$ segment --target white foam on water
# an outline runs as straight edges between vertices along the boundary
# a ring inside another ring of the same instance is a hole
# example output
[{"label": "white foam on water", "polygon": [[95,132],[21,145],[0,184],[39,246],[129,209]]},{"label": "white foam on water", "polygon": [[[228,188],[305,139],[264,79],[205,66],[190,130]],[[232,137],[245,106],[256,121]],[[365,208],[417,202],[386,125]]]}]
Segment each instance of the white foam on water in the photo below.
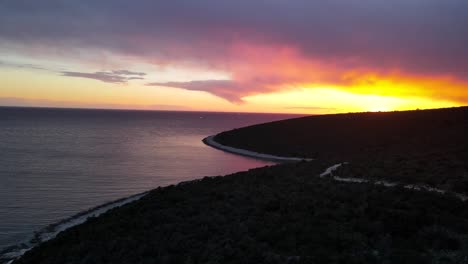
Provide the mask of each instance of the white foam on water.
[{"label": "white foam on water", "polygon": [[272,161],[281,162],[290,162],[307,161],[311,161],[314,159],[310,158],[287,157],[286,157],[267,154],[246,150],[223,145],[219,143],[214,140],[214,136],[210,136],[203,139],[204,143],[212,147],[228,152],[254,158]]},{"label": "white foam on water", "polygon": [[21,256],[29,250],[43,242],[47,241],[56,237],[59,233],[77,225],[81,224],[85,222],[92,217],[96,217],[103,214],[111,209],[122,206],[131,202],[138,200],[147,194],[147,192],[135,195],[110,203],[95,208],[85,213],[81,213],[74,217],[69,218],[54,225],[49,226],[38,232],[37,232],[35,237],[34,242],[24,243],[19,245],[11,250],[0,255],[0,263],[10,264],[17,258]]}]

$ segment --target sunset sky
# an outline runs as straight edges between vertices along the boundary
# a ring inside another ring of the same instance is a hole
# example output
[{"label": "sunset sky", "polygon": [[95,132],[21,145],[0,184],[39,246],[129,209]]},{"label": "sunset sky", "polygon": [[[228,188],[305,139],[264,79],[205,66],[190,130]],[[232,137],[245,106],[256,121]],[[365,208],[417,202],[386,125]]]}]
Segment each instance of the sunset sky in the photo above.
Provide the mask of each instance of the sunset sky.
[{"label": "sunset sky", "polygon": [[129,0],[44,0],[40,1],[4,0],[0,2],[0,105],[174,110],[251,112],[322,113],[416,109],[468,105],[468,0],[332,0],[321,1],[303,0],[239,0],[233,1],[211,0],[173,0],[169,1]]}]

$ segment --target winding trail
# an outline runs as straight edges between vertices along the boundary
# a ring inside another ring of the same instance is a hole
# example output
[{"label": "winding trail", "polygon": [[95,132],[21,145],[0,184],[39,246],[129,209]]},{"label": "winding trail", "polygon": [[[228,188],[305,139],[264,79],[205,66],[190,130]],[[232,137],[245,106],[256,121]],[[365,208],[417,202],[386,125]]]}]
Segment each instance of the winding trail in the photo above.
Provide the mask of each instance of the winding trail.
[{"label": "winding trail", "polygon": [[[398,187],[416,191],[424,191],[442,194],[452,195],[464,202],[468,200],[468,195],[463,194],[431,187],[427,185],[413,184],[404,184],[397,182],[391,182],[383,180],[376,180],[354,177],[342,177],[335,175],[332,173],[342,166],[348,164],[348,162],[344,162],[335,164],[325,169],[325,171],[318,175],[320,178],[330,176],[335,182],[358,183],[362,184],[364,183],[378,185],[386,187]],[[202,140],[207,145],[217,149],[231,153],[254,158],[278,162],[287,162],[310,161],[315,159],[310,158],[284,157],[261,153],[227,146],[219,143],[214,140],[214,136],[209,136]]]},{"label": "winding trail", "polygon": [[333,180],[340,182],[355,183],[365,183],[384,186],[385,187],[400,187],[411,190],[418,191],[425,191],[435,193],[443,194],[452,195],[464,202],[468,200],[468,196],[464,194],[459,193],[441,189],[431,187],[427,185],[413,184],[404,184],[396,182],[390,182],[382,180],[374,180],[362,178],[346,177],[341,177],[334,175],[334,171],[335,171],[342,166],[348,164],[348,162],[342,162],[344,163],[339,163],[331,166],[327,168],[324,172],[319,175],[319,177],[331,176]]}]

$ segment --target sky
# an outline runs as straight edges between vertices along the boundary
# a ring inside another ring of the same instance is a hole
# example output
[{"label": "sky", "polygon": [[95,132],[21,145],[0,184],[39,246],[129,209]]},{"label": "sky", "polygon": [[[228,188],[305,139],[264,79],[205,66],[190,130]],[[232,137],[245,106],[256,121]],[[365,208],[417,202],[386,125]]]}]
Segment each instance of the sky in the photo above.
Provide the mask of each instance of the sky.
[{"label": "sky", "polygon": [[142,0],[41,0],[0,0],[0,106],[31,106],[206,111],[299,113],[318,114],[345,112],[406,110],[468,105],[468,0],[246,0],[227,1],[213,0],[178,0],[164,1]]}]

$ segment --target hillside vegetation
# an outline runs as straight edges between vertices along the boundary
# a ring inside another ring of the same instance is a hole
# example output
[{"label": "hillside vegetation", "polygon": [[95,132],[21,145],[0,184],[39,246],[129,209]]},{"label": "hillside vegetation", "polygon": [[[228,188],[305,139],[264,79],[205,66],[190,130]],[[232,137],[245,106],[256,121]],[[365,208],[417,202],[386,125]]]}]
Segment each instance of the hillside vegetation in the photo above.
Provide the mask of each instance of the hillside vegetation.
[{"label": "hillside vegetation", "polygon": [[468,107],[397,112],[359,113],[314,116],[299,118],[251,126],[221,133],[215,137],[216,141],[226,145],[271,154],[312,158],[332,162],[350,162],[349,166],[344,166],[339,173],[344,176],[383,179],[408,183],[428,184],[432,186],[467,193],[468,187]]},{"label": "hillside vegetation", "polygon": [[271,154],[316,157],[314,161],[285,164],[255,169],[221,177],[206,177],[201,180],[153,190],[140,200],[108,212],[59,234],[55,239],[44,243],[30,251],[13,263],[83,263],[354,263],[468,263],[468,204],[453,195],[407,189],[400,186],[390,187],[368,183],[341,182],[319,175],[333,164],[344,161],[350,162],[334,172],[335,176],[383,179],[432,185],[467,193],[467,126],[468,108],[407,112],[350,114],[307,117],[249,127],[222,133],[215,138],[223,144]]}]

